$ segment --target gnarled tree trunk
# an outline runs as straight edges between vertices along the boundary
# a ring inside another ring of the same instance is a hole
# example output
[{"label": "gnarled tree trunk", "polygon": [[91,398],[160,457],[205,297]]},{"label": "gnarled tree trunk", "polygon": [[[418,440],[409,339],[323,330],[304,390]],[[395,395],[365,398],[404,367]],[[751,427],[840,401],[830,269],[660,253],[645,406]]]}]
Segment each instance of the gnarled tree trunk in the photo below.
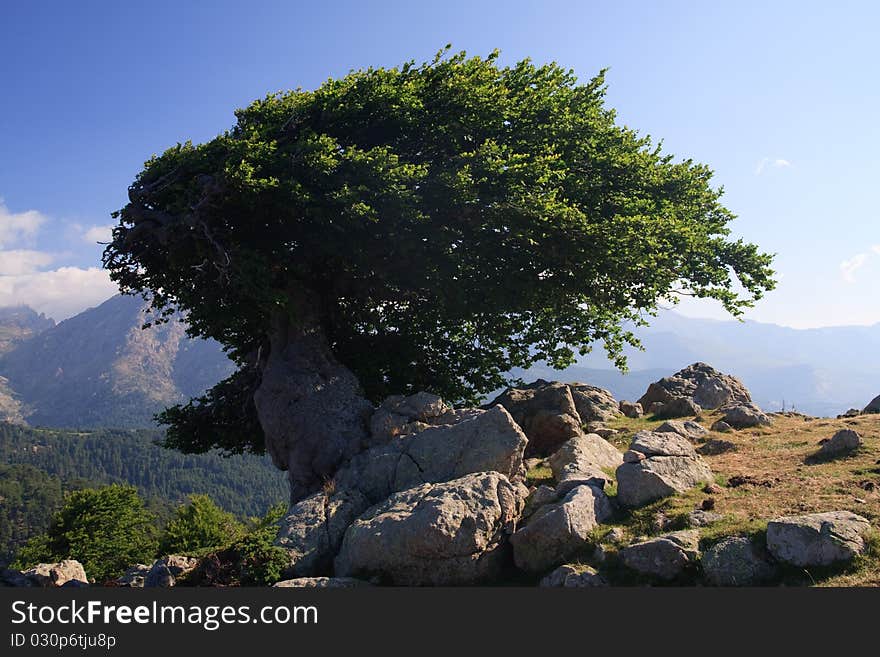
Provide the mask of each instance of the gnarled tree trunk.
[{"label": "gnarled tree trunk", "polygon": [[292,504],[319,489],[331,478],[340,464],[363,449],[368,436],[368,422],[374,406],[363,397],[360,385],[353,373],[335,359],[325,337],[313,305],[304,302],[295,322],[280,314],[273,319],[269,354],[261,364],[261,383],[254,395],[258,416],[266,438],[266,446],[276,466],[288,472]]}]

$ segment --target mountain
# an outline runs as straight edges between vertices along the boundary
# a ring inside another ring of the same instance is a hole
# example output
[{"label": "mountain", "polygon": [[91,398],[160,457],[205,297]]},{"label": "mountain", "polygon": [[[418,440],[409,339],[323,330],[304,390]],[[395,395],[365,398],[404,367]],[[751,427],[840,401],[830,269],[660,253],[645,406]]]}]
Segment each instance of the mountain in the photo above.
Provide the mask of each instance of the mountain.
[{"label": "mountain", "polygon": [[55,326],[54,320],[36,312],[27,306],[0,307],[0,354],[8,352],[18,344],[42,332]]},{"label": "mountain", "polygon": [[577,364],[561,372],[544,367],[534,367],[520,375],[527,379],[538,377],[548,379],[579,380],[608,388],[620,399],[636,399],[642,395],[650,382],[671,374],[696,361],[702,361],[742,379],[759,405],[772,410],[793,408],[817,416],[836,415],[850,408],[861,408],[880,392],[880,324],[869,326],[845,326],[814,329],[797,329],[750,321],[724,321],[690,318],[665,310],[651,320],[650,326],[637,328],[633,331],[643,343],[644,351],[629,348],[625,350],[630,372],[624,375],[615,370],[599,348],[578,360]]},{"label": "mountain", "polygon": [[143,300],[128,296],[115,296],[99,306],[19,340],[0,358],[0,392],[0,406],[6,396],[7,416],[15,416],[15,409],[9,410],[9,397],[17,407],[17,413],[31,425],[89,428],[102,427],[144,428],[153,426],[152,416],[167,406],[196,396],[232,372],[234,368],[217,342],[191,339],[185,335],[186,326],[178,317],[167,323],[141,329],[147,318]]}]

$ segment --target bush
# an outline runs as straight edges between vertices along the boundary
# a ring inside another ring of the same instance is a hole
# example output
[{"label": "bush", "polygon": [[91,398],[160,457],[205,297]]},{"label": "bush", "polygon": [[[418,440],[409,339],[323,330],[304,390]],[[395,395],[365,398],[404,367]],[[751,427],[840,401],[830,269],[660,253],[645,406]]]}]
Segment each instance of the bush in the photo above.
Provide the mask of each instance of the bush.
[{"label": "bush", "polygon": [[184,554],[191,555],[203,553],[207,550],[220,548],[244,536],[245,530],[242,524],[236,520],[235,515],[220,509],[208,495],[191,495],[189,504],[179,507],[174,516],[165,527],[160,543],[160,551],[164,554]]}]

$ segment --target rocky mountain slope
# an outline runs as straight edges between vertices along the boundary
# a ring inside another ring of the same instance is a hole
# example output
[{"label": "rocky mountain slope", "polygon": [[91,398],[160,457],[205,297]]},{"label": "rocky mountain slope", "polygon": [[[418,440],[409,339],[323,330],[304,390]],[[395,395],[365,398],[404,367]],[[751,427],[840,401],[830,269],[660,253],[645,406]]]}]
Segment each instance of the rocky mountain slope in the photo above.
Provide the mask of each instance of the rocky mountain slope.
[{"label": "rocky mountain slope", "polygon": [[175,321],[141,330],[146,319],[142,300],[133,297],[115,296],[99,306],[88,310],[55,326],[49,326],[26,339],[16,339],[9,350],[0,356],[0,387],[0,407],[5,404],[7,420],[23,419],[32,425],[87,428],[102,427],[152,427],[152,415],[165,407],[197,395],[232,372],[233,366],[216,342],[189,339],[185,334],[185,324]]}]

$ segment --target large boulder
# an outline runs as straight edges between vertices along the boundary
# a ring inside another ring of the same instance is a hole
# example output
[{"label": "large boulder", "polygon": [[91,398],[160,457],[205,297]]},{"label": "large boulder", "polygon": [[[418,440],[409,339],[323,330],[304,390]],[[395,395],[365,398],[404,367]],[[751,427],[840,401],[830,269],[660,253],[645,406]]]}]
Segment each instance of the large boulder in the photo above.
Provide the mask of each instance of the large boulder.
[{"label": "large boulder", "polygon": [[71,582],[78,582],[82,585],[88,585],[88,580],[82,564],[77,560],[67,559],[56,563],[42,563],[22,572],[22,575],[36,586],[43,587],[59,587],[67,585]]},{"label": "large boulder", "polygon": [[741,403],[728,406],[722,409],[723,415],[722,420],[728,425],[736,429],[748,428],[758,426],[766,426],[771,424],[770,418],[756,405],[752,403]]},{"label": "large boulder", "polygon": [[169,555],[154,562],[146,576],[144,582],[144,587],[157,587],[166,588],[175,586],[178,580],[192,571],[197,567],[199,560],[194,557],[175,555]]},{"label": "large boulder", "polygon": [[671,580],[683,574],[687,568],[698,561],[700,557],[699,546],[699,532],[695,530],[683,530],[633,544],[620,550],[620,558],[624,565],[641,574],[666,580]]},{"label": "large boulder", "polygon": [[644,414],[644,410],[641,404],[624,400],[619,403],[619,408],[623,415],[629,418],[639,418]]},{"label": "large boulder", "polygon": [[610,391],[591,385],[575,382],[568,385],[579,416],[582,423],[597,421],[605,422],[621,415],[619,404]]},{"label": "large boulder", "polygon": [[548,382],[540,379],[522,388],[509,388],[492,402],[492,406],[499,404],[505,408],[524,432],[529,441],[526,451],[526,456],[549,456],[568,440],[581,433],[581,419],[568,385],[557,382]]},{"label": "large boulder", "polygon": [[569,440],[547,460],[558,485],[556,491],[559,496],[563,495],[576,486],[583,484],[592,484],[602,487],[613,479],[604,472],[604,469],[616,469],[623,461],[622,454],[612,445],[596,434],[581,434]]},{"label": "large boulder", "polygon": [[389,583],[399,585],[468,585],[490,580],[496,576],[504,565],[508,538],[522,510],[523,501],[506,477],[496,472],[480,472],[442,483],[428,483],[395,493],[383,502],[367,510],[346,531],[340,551],[335,561],[335,575],[339,577],[377,577]]},{"label": "large boulder", "polygon": [[502,406],[495,406],[488,410],[480,410],[470,417],[454,424],[434,426],[396,438],[387,444],[374,447],[355,456],[337,472],[334,480],[335,490],[358,490],[372,503],[380,502],[393,493],[411,488],[420,484],[448,481],[470,473],[491,471],[498,472],[511,479],[518,479],[524,476],[523,456],[528,440],[509,413]]},{"label": "large boulder", "polygon": [[719,586],[752,586],[761,584],[773,578],[777,569],[769,562],[764,551],[749,538],[741,536],[731,536],[724,539],[714,545],[705,552],[702,559],[702,564],[705,577],[709,583]]},{"label": "large boulder", "polygon": [[588,545],[589,532],[614,514],[610,501],[600,488],[588,485],[574,487],[560,502],[543,506],[532,515],[525,526],[517,530],[510,539],[513,546],[515,563],[520,569],[530,572],[540,573],[560,564],[574,556]]},{"label": "large boulder", "polygon": [[862,411],[862,413],[871,414],[880,413],[880,395],[879,395],[871,401]]},{"label": "large boulder", "polygon": [[800,567],[823,566],[849,561],[866,550],[864,537],[871,527],[869,521],[863,517],[847,511],[828,512],[778,518],[768,523],[767,532],[767,546],[771,554],[777,559]]},{"label": "large boulder", "polygon": [[291,562],[282,575],[289,579],[331,574],[334,557],[338,551],[348,526],[371,505],[363,494],[355,490],[344,490],[332,495],[321,492],[308,497],[292,506],[280,523],[276,544],[287,550]]},{"label": "large boulder", "polygon": [[834,434],[833,437],[823,444],[818,453],[818,457],[828,458],[832,458],[845,455],[850,453],[858,448],[862,445],[862,438],[856,431],[849,429],[841,429]]},{"label": "large boulder", "polygon": [[702,411],[701,407],[688,397],[675,397],[667,402],[654,402],[651,406],[651,412],[655,419],[665,419],[698,416]]},{"label": "large boulder", "polygon": [[609,585],[606,579],[599,574],[595,569],[585,566],[563,565],[553,571],[542,579],[539,584],[540,587],[583,588],[604,587]]},{"label": "large boulder", "polygon": [[616,471],[618,486],[618,501],[624,506],[632,508],[687,490],[699,484],[713,480],[712,472],[688,440],[677,434],[640,431],[635,435],[628,452],[624,456],[624,462]]},{"label": "large boulder", "polygon": [[[433,424],[439,423],[438,419],[452,411],[439,396],[425,392],[420,392],[409,396],[392,396],[385,399],[372,415],[370,421],[370,445],[379,445],[384,444],[396,437],[419,431]],[[455,422],[445,422],[450,424]]]},{"label": "large boulder", "polygon": [[706,437],[710,433],[707,429],[698,423],[693,421],[668,420],[654,430],[659,433],[668,432],[675,433],[689,440],[690,442],[695,443]]},{"label": "large boulder", "polygon": [[655,402],[667,404],[680,397],[689,398],[703,409],[715,409],[732,402],[751,402],[751,397],[749,392],[741,381],[733,376],[719,372],[707,364],[698,362],[686,367],[670,377],[663,378],[649,385],[647,391],[638,401],[646,411]]}]

